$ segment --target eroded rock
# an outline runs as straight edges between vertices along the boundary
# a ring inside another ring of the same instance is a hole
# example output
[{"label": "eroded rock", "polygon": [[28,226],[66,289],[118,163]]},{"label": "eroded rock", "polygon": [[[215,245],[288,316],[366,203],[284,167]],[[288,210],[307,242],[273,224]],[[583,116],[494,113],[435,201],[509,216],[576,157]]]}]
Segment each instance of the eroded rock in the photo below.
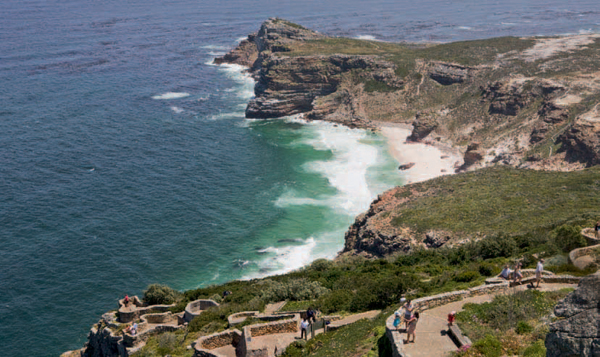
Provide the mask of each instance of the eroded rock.
[{"label": "eroded rock", "polygon": [[587,356],[596,357],[600,356],[600,272],[597,273],[584,278],[580,282],[578,288],[557,304],[554,311],[555,315],[564,319],[555,322],[550,325],[550,332],[546,338],[547,357],[582,357]]}]

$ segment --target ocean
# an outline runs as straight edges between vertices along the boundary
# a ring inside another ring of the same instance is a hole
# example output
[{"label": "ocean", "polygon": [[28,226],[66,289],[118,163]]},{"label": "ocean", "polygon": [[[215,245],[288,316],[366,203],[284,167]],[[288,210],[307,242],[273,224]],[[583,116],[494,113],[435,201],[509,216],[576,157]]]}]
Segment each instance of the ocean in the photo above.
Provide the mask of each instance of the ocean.
[{"label": "ocean", "polygon": [[65,351],[82,347],[91,325],[106,311],[116,308],[118,297],[141,293],[149,283],[162,283],[181,290],[229,281],[277,274],[302,267],[317,258],[332,258],[341,249],[345,230],[378,194],[404,181],[381,135],[322,122],[306,123],[299,119],[245,120],[244,107],[253,94],[253,81],[237,66],[212,66],[211,59],[227,51],[270,16],[282,17],[327,34],[386,41],[443,42],[503,36],[546,35],[599,32],[600,6],[594,1],[449,1],[369,1],[312,1],[105,1],[99,2],[64,0],[32,1],[3,0],[0,9],[0,356],[56,356]]}]

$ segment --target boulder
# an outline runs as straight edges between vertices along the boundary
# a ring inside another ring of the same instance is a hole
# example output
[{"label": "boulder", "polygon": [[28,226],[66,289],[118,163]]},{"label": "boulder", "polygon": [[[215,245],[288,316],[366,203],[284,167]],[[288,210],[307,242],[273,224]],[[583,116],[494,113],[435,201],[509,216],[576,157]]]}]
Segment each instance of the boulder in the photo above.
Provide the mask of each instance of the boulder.
[{"label": "boulder", "polygon": [[438,125],[436,118],[434,116],[427,114],[417,113],[415,119],[412,124],[413,125],[413,129],[410,136],[406,139],[409,141],[413,141],[417,142],[420,141],[430,134]]},{"label": "boulder", "polygon": [[413,167],[414,165],[415,167],[415,163],[413,162],[411,162],[406,164],[400,165],[398,169],[401,170],[407,170]]},{"label": "boulder", "polygon": [[600,357],[600,271],[581,280],[577,289],[556,305],[554,312],[557,317],[562,318],[550,325],[550,332],[546,338],[547,357],[577,357],[581,356]]},{"label": "boulder", "polygon": [[426,233],[426,236],[423,242],[428,248],[438,248],[442,246],[451,239],[450,235],[446,232],[438,231],[430,231]]},{"label": "boulder", "polygon": [[429,70],[429,77],[434,80],[440,84],[445,85],[450,85],[456,83],[461,83],[468,79],[470,75],[471,68],[464,66],[456,64],[443,62],[434,62],[431,66]]}]

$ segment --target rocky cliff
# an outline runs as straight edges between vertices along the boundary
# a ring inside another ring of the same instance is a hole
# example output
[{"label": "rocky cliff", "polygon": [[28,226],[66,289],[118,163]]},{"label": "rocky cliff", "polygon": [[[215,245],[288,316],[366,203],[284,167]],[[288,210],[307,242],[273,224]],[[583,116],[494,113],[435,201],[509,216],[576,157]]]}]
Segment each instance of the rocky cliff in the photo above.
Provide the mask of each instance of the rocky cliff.
[{"label": "rocky cliff", "polygon": [[[354,127],[375,128],[381,123],[388,122],[412,125],[413,130],[407,141],[454,147],[462,153],[464,159],[454,167],[456,172],[470,171],[495,165],[504,165],[520,168],[563,171],[580,170],[600,163],[600,122],[598,108],[600,94],[600,35],[581,35],[558,38],[502,38],[434,45],[424,44],[399,44],[329,37],[281,19],[270,19],[229,54],[215,60],[216,63],[234,63],[247,66],[256,80],[255,97],[247,105],[246,116],[250,118],[277,118],[301,113],[308,120],[326,120]],[[374,202],[370,211],[360,216],[347,234],[345,251],[371,256],[381,256],[405,249],[416,241],[428,248],[443,244],[448,236],[442,227],[440,232],[432,232],[424,238],[408,229],[395,227],[383,218],[374,223],[373,212],[384,212],[398,203],[387,193]]]},{"label": "rocky cliff", "polygon": [[577,289],[569,295],[555,307],[555,315],[561,319],[550,325],[550,332],[546,338],[547,357],[569,357],[600,356],[600,271],[581,280]]}]

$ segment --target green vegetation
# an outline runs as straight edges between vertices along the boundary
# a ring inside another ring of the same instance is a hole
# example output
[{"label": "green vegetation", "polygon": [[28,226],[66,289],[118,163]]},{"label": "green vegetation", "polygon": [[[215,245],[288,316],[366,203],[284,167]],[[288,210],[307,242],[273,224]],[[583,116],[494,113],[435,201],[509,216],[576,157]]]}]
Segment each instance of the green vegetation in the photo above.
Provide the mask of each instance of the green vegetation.
[{"label": "green vegetation", "polygon": [[383,82],[374,80],[369,80],[365,82],[365,88],[364,86],[365,91],[370,93],[373,92],[392,92],[397,90],[399,89],[391,86],[390,86]]},{"label": "green vegetation", "polygon": [[500,232],[509,234],[546,233],[563,224],[590,224],[600,213],[600,181],[598,177],[600,169],[596,168],[572,172],[550,172],[516,169],[505,167],[493,167],[458,175],[445,176],[412,185],[410,189],[426,193],[425,197],[413,194],[408,201],[397,206],[393,211],[392,225],[397,226],[408,226],[422,233],[431,229],[441,229],[468,234],[494,234]]},{"label": "green vegetation", "polygon": [[321,334],[306,342],[300,341],[290,345],[286,351],[282,356],[287,357],[292,357],[313,356],[317,357],[344,356],[366,356],[371,357],[382,356],[391,356],[391,348],[390,343],[385,334],[385,320],[392,312],[391,308],[372,320],[361,320],[355,323],[326,334]]},{"label": "green vegetation", "polygon": [[472,356],[498,357],[505,355],[538,356],[546,352],[542,342],[548,332],[546,324],[553,308],[559,300],[565,297],[573,289],[564,289],[553,292],[542,292],[535,290],[520,291],[513,294],[496,296],[492,302],[480,304],[465,304],[462,311],[457,314],[457,321],[462,331],[474,341],[472,348],[456,354],[461,357]]},{"label": "green vegetation", "polygon": [[180,297],[180,293],[173,289],[167,286],[158,284],[152,284],[144,291],[143,300],[151,305],[162,304],[171,304],[177,301]]},{"label": "green vegetation", "polygon": [[273,23],[277,24],[279,23],[284,24],[291,27],[299,29],[307,30],[306,28],[298,24],[282,19],[277,18],[277,19],[274,20]]},{"label": "green vegetation", "polygon": [[[470,66],[481,64],[495,60],[498,54],[506,53],[512,51],[521,51],[532,46],[535,41],[513,37],[501,37],[492,39],[469,41],[465,41],[442,44],[413,45],[343,38],[330,38],[299,42],[294,45],[286,55],[287,56],[326,55],[337,54],[360,55],[378,55],[388,59],[398,66],[396,74],[404,79],[415,67],[418,59],[452,62]],[[420,77],[415,79],[420,80]]]}]

